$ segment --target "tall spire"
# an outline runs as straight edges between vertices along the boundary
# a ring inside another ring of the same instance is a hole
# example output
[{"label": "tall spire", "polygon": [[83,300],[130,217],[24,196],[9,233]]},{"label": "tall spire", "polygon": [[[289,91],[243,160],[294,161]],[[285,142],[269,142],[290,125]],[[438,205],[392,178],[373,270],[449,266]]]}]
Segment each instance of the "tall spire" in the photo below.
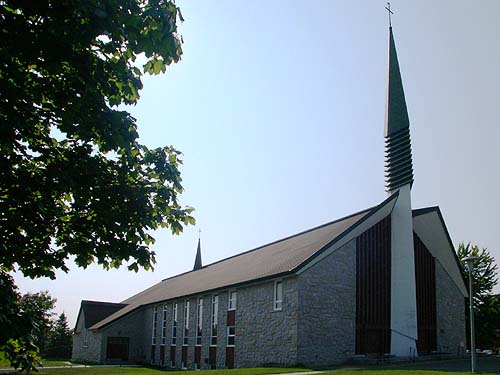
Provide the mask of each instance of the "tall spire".
[{"label": "tall spire", "polygon": [[194,271],[202,268],[201,249],[201,240],[199,237],[198,243],[196,256],[194,265],[193,270]]},{"label": "tall spire", "polygon": [[389,63],[385,127],[385,149],[386,147],[385,175],[386,189],[388,193],[392,193],[402,186],[409,184],[413,185],[413,175],[409,121],[402,81],[400,71],[393,34],[392,29],[392,25],[389,28]]}]

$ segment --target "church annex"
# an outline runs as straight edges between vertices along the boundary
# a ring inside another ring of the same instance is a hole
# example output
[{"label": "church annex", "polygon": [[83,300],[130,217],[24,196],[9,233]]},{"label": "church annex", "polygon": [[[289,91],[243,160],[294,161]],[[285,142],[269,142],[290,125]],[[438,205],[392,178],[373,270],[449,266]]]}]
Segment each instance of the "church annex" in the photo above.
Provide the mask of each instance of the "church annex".
[{"label": "church annex", "polygon": [[120,303],[82,301],[73,339],[73,360],[107,363],[149,363],[167,367],[194,369],[252,367],[268,364],[291,365],[332,365],[362,354],[390,354],[401,358],[436,352],[459,354],[465,350],[465,319],[464,302],[467,292],[454,248],[439,207],[412,209],[411,192],[413,177],[409,122],[400,71],[391,27],[389,33],[389,67],[385,134],[387,199],[376,206],[203,267],[199,242],[194,270],[169,278]]}]

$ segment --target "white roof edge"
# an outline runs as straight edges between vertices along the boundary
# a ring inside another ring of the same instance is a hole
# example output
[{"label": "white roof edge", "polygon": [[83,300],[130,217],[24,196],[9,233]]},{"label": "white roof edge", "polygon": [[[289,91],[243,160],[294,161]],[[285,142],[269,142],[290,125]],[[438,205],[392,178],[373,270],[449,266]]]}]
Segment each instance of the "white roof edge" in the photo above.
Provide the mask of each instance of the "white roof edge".
[{"label": "white roof edge", "polygon": [[390,215],[397,200],[398,194],[394,194],[388,199],[377,207],[373,207],[375,208],[363,218],[358,221],[351,227],[346,230],[347,234],[334,242],[333,244],[320,254],[307,263],[295,273],[300,274],[306,271],[344,245],[360,235],[374,225],[389,215]]},{"label": "white roof edge", "polygon": [[463,295],[464,297],[468,297],[468,292],[458,265],[455,250],[449,238],[445,223],[441,216],[438,207],[434,210],[426,212],[413,217],[413,221],[414,231],[432,255],[440,264]]}]

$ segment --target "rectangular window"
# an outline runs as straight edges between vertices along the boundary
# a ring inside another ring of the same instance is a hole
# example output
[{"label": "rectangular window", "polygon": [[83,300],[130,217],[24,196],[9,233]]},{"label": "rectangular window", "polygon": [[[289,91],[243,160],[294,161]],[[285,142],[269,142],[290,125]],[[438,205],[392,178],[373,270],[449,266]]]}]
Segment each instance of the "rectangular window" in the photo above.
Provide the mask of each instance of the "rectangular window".
[{"label": "rectangular window", "polygon": [[167,322],[167,304],[163,305],[162,327],[161,344],[161,345],[165,345],[166,343]]},{"label": "rectangular window", "polygon": [[282,310],[283,294],[283,285],[282,281],[276,281],[274,285],[274,310]]},{"label": "rectangular window", "polygon": [[85,328],[83,331],[83,347],[86,348],[88,347],[88,332]]},{"label": "rectangular window", "polygon": [[235,343],[235,326],[228,326],[227,329],[227,346],[234,347]]},{"label": "rectangular window", "polygon": [[152,330],[152,345],[156,345],[157,327],[158,309],[157,305],[156,307],[155,305],[153,311]]},{"label": "rectangular window", "polygon": [[190,305],[190,301],[188,300],[186,300],[184,306],[184,328],[183,341],[183,345],[188,345],[189,329],[189,317]]},{"label": "rectangular window", "polygon": [[236,305],[237,295],[236,291],[230,291],[229,294],[229,299],[228,310],[234,310],[236,309]]},{"label": "rectangular window", "polygon": [[172,339],[171,343],[172,345],[176,345],[177,331],[177,318],[178,304],[174,302],[173,306],[172,325]]},{"label": "rectangular window", "polygon": [[203,298],[199,298],[198,300],[197,307],[197,326],[196,341],[196,345],[201,345],[202,343],[202,333],[203,313]]},{"label": "rectangular window", "polygon": [[211,340],[210,344],[211,346],[215,346],[217,345],[218,325],[218,295],[214,295],[212,298],[211,320]]}]

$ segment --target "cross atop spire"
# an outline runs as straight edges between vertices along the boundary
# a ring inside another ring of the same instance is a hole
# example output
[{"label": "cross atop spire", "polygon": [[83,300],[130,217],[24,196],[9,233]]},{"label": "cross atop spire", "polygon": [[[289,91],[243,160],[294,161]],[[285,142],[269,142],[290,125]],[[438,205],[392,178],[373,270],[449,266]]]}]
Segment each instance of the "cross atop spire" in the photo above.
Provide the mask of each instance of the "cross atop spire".
[{"label": "cross atop spire", "polygon": [[389,25],[390,29],[392,27],[391,20],[391,14],[395,14],[391,11],[390,6],[390,2],[387,2],[387,7],[384,8],[388,11],[389,21]]}]

